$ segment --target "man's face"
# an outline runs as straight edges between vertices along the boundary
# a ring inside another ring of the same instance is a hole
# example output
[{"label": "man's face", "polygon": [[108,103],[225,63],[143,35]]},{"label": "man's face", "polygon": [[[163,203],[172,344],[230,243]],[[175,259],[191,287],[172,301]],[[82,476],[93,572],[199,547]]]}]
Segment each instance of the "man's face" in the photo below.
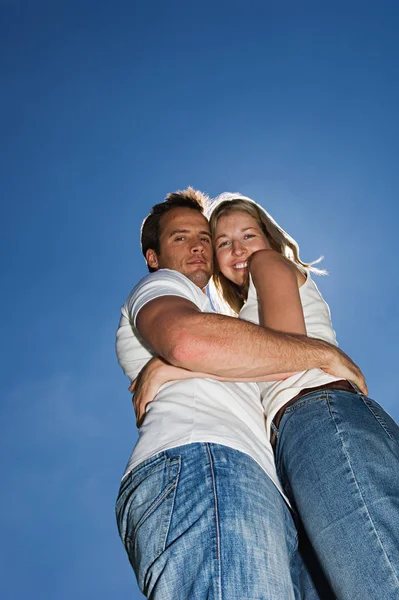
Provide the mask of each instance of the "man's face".
[{"label": "man's face", "polygon": [[201,289],[206,286],[212,274],[213,268],[213,255],[210,231],[208,221],[200,212],[193,209],[177,207],[164,214],[161,218],[160,223],[161,234],[160,239],[160,253],[156,254],[153,250],[147,251],[147,263],[154,268],[165,268],[175,270],[186,276]]}]

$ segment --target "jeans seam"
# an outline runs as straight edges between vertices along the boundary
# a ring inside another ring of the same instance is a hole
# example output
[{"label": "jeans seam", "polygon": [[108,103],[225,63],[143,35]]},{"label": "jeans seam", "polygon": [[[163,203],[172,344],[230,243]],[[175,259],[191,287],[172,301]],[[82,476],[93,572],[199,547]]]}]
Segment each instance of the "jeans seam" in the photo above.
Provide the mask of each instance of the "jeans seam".
[{"label": "jeans seam", "polygon": [[384,431],[387,434],[391,441],[394,441],[394,438],[392,436],[385,423],[379,416],[375,411],[372,404],[368,399],[367,397],[362,397],[362,399],[364,403],[373,416],[377,421]]},{"label": "jeans seam", "polygon": [[379,536],[373,520],[371,516],[364,498],[361,488],[353,470],[348,451],[333,413],[333,408],[330,399],[329,394],[327,394],[327,403],[330,415],[332,419],[334,424],[346,458],[347,464],[348,464],[354,481],[362,502],[363,506],[366,511],[368,518],[379,545],[381,549],[389,567],[398,587],[399,587],[399,581],[397,576],[392,566],[391,562],[383,545]]},{"label": "jeans seam", "polygon": [[294,514],[297,512],[294,508],[295,502],[294,504],[293,496],[290,484],[287,478],[284,474],[282,468],[282,459],[280,455],[281,436],[279,435],[282,429],[284,417],[287,416],[284,414],[282,419],[277,430],[277,436],[273,454],[274,454],[274,459],[276,471],[279,480],[281,484],[283,490],[285,494],[290,501],[292,510]]},{"label": "jeans seam", "polygon": [[[284,493],[289,500],[291,505],[290,509],[293,515],[298,515],[298,512],[295,501],[289,481],[283,472],[280,465],[280,460],[277,464],[277,455],[275,455],[275,460],[276,472],[282,488]],[[277,445],[276,448],[277,451]]]},{"label": "jeans seam", "polygon": [[[322,401],[327,399],[327,395],[328,391],[326,390],[320,390],[317,392],[310,392],[301,398],[300,398],[294,403],[285,410],[284,415],[292,414],[303,407],[316,402]],[[306,397],[312,395],[311,399]]]},{"label": "jeans seam", "polygon": [[213,494],[214,498],[215,512],[216,538],[216,545],[218,568],[218,592],[219,600],[222,600],[222,580],[220,553],[220,535],[219,520],[218,507],[216,485],[216,480],[214,472],[213,460],[209,445],[207,442],[206,447],[209,459],[211,477],[212,481]]},{"label": "jeans seam", "polygon": [[152,472],[156,472],[155,467],[163,468],[163,464],[162,461],[165,457],[165,452],[163,452],[142,462],[146,464],[140,464],[133,468],[126,477],[130,476],[133,479],[140,473],[144,470],[150,467]]},{"label": "jeans seam", "polygon": [[136,538],[138,530],[144,522],[156,509],[165,498],[173,489],[177,484],[177,476],[175,480],[166,487],[164,491],[145,513],[142,516],[134,529],[133,534],[132,540],[133,542]]},{"label": "jeans seam", "polygon": [[[289,563],[292,564],[292,563],[295,558],[295,554],[298,552],[299,548],[299,536],[297,532],[294,536],[293,540],[293,544],[291,544],[291,548],[290,549],[287,547],[287,552],[289,555]],[[294,518],[294,514],[290,511],[292,519],[293,519],[295,527],[296,528],[295,520]],[[288,546],[289,541],[287,539],[287,546]]]},{"label": "jeans seam", "polygon": [[[173,487],[173,492],[172,505],[170,509],[170,514],[165,528],[164,541],[162,549],[159,553],[158,556],[165,551],[170,528],[170,526],[173,514],[176,495],[177,486],[178,484],[181,467],[181,459],[182,458],[178,457],[178,468],[174,482]],[[170,468],[170,464],[168,464],[168,468]],[[168,462],[170,463],[171,458]]]}]

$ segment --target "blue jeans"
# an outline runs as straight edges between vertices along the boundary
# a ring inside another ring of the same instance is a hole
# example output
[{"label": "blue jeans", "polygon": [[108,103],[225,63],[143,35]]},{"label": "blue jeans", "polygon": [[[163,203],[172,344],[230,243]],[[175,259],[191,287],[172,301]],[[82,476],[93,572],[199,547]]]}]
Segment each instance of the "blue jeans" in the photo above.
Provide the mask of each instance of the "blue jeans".
[{"label": "blue jeans", "polygon": [[164,451],[142,463],[131,472],[122,482],[116,506],[118,528],[142,593],[152,600],[278,600],[314,599],[318,598],[298,551],[297,532],[290,512],[277,489],[259,465],[250,457],[226,446],[208,443],[195,443]]},{"label": "blue jeans", "polygon": [[387,413],[375,402],[359,393],[329,389],[309,393],[287,408],[280,423],[275,451],[277,470],[285,492],[298,512],[312,544],[338,600],[399,600],[399,428]]}]

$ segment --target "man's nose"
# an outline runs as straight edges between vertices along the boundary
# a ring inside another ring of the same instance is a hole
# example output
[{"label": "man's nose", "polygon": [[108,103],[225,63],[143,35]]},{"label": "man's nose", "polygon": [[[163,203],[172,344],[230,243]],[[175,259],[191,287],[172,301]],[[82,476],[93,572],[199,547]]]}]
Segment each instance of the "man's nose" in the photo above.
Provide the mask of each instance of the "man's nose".
[{"label": "man's nose", "polygon": [[193,242],[191,249],[192,252],[196,253],[200,252],[201,254],[204,250],[204,243],[200,239]]}]

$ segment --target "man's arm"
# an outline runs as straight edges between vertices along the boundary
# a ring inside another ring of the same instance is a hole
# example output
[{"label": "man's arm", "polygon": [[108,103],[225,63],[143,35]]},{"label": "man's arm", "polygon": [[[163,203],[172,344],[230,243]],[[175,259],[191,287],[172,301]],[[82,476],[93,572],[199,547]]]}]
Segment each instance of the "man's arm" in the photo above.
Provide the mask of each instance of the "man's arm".
[{"label": "man's arm", "polygon": [[301,371],[313,368],[321,368],[335,376],[350,380],[357,384],[363,391],[367,391],[361,371],[343,352],[323,341],[310,338],[304,335],[282,333],[269,328],[264,328],[236,318],[210,313],[203,313],[189,300],[176,296],[163,296],[150,301],[138,313],[136,324],[139,333],[155,352],[171,364],[195,371],[199,371],[227,378],[237,378],[244,377],[254,381],[272,374]]}]

